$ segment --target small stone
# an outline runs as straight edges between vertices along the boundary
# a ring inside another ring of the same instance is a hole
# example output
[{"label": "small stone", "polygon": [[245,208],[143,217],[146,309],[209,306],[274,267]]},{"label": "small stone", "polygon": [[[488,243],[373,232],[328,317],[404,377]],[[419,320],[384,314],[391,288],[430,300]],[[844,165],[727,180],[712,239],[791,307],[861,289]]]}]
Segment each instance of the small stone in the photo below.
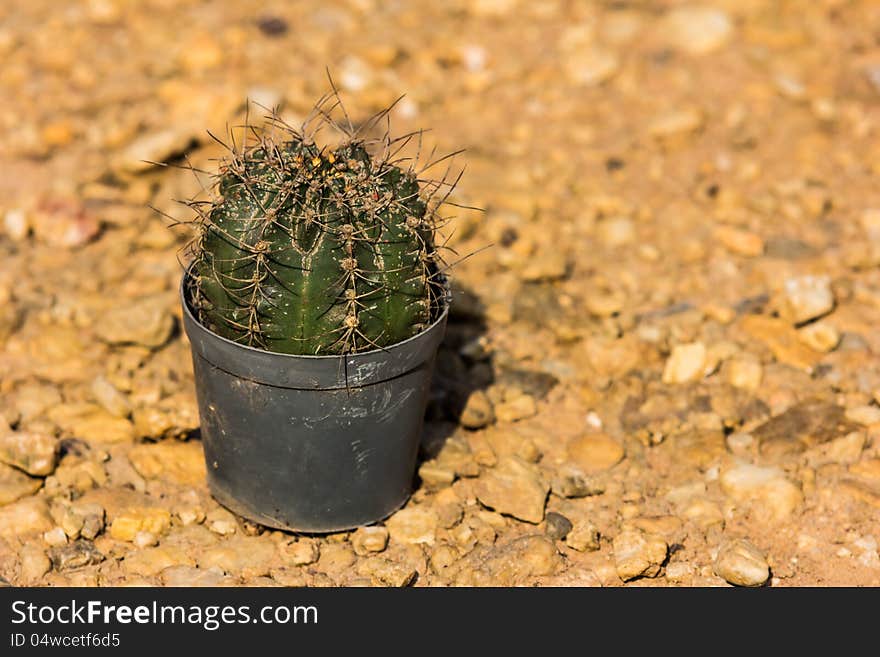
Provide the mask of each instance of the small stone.
[{"label": "small stone", "polygon": [[593,477],[589,477],[579,470],[571,468],[566,468],[551,482],[551,487],[554,494],[567,498],[579,498],[602,494],[605,490],[605,483]]},{"label": "small stone", "polygon": [[827,314],[833,310],[835,301],[829,276],[820,276],[808,275],[803,277],[790,278],[784,281],[783,302],[780,311],[781,316],[794,324],[800,324]]},{"label": "small stone", "polygon": [[196,486],[205,482],[206,474],[203,450],[200,444],[195,442],[164,441],[159,443],[137,445],[128,454],[129,461],[138,473],[147,480],[158,479],[188,486]]},{"label": "small stone", "polygon": [[121,541],[134,541],[139,532],[148,532],[159,536],[169,529],[171,517],[169,511],[165,509],[146,507],[130,507],[115,517],[110,525],[109,534],[113,539]]},{"label": "small stone", "polygon": [[847,419],[861,425],[868,426],[880,424],[880,407],[872,405],[863,405],[846,409],[845,416]]},{"label": "small stone", "polygon": [[41,133],[41,137],[44,144],[50,147],[63,147],[70,143],[74,137],[74,132],[73,125],[69,120],[61,119],[50,122],[43,126]]},{"label": "small stone", "polygon": [[727,249],[735,254],[750,257],[756,257],[762,255],[764,251],[764,240],[757,234],[728,226],[722,226],[716,229],[715,234],[716,239]]},{"label": "small stone", "polygon": [[195,566],[195,561],[186,550],[176,546],[166,546],[156,547],[148,546],[136,551],[127,553],[121,565],[127,572],[147,577],[153,577],[167,569],[179,566]]},{"label": "small stone", "polygon": [[4,233],[14,242],[20,242],[27,238],[31,228],[29,218],[26,212],[18,207],[7,211],[4,215],[3,222]]},{"label": "small stone", "polygon": [[101,222],[83,204],[79,199],[68,197],[52,197],[40,201],[33,210],[30,220],[34,235],[41,242],[49,246],[65,248],[75,248],[83,246],[97,238],[101,228]]},{"label": "small stone", "polygon": [[80,536],[84,521],[84,517],[72,509],[68,508],[62,513],[59,524],[69,539],[76,540]]},{"label": "small stone", "polygon": [[58,441],[52,436],[42,433],[22,431],[8,432],[0,438],[0,461],[20,469],[31,475],[44,476],[51,474],[55,470],[58,453]]},{"label": "small stone", "polygon": [[838,438],[808,450],[804,455],[808,464],[815,468],[828,463],[849,464],[856,463],[860,458],[866,443],[865,433],[861,431],[854,431],[841,438]]},{"label": "small stone", "polygon": [[537,406],[534,397],[524,393],[514,397],[511,399],[507,399],[496,406],[495,411],[496,418],[501,422],[514,422],[531,417],[537,414]]},{"label": "small stone", "polygon": [[217,507],[209,512],[206,517],[205,523],[211,531],[222,536],[234,534],[238,529],[238,523],[234,515],[229,511],[221,507]]},{"label": "small stone", "polygon": [[67,533],[60,527],[55,527],[43,534],[43,541],[50,546],[57,546],[66,545],[68,541]]},{"label": "small stone", "polygon": [[115,417],[98,405],[88,404],[81,408],[70,408],[58,407],[49,413],[50,419],[60,427],[63,435],[83,439],[91,443],[127,443],[134,439],[134,428],[131,422],[124,418]]},{"label": "small stone", "polygon": [[50,560],[43,549],[35,544],[29,543],[23,547],[20,553],[21,568],[19,577],[25,585],[34,585],[50,570],[52,565]]},{"label": "small stone", "polygon": [[418,571],[406,563],[400,563],[380,557],[373,557],[360,560],[357,566],[357,574],[368,578],[371,583],[382,586],[399,587],[405,587],[410,585],[418,578]]},{"label": "small stone", "polygon": [[667,13],[660,23],[660,30],[669,45],[687,54],[698,56],[709,54],[723,47],[729,40],[733,32],[733,24],[727,13],[718,8],[696,5],[688,5],[673,9]]},{"label": "small stone", "polygon": [[0,506],[0,537],[23,536],[30,534],[40,534],[53,528],[53,522],[48,510],[46,503],[43,499],[31,497],[13,503],[6,506]]},{"label": "small stone", "polygon": [[289,28],[287,21],[278,16],[270,15],[259,16],[256,22],[260,32],[269,37],[279,37],[287,33]]},{"label": "small stone", "polygon": [[223,60],[223,50],[217,40],[211,35],[207,33],[198,33],[188,37],[179,57],[179,62],[184,69],[190,72],[201,72],[219,66]]},{"label": "small stone", "polygon": [[399,511],[390,517],[385,523],[390,536],[395,541],[407,544],[422,544],[433,545],[435,538],[435,534],[438,523],[437,515],[433,510],[419,507],[411,507]]},{"label": "small stone", "polygon": [[144,299],[134,304],[112,307],[95,325],[95,330],[99,338],[111,344],[135,344],[156,349],[166,343],[173,330],[175,323],[173,317],[161,301]]},{"label": "small stone", "polygon": [[184,153],[194,140],[194,134],[191,130],[171,129],[167,129],[156,132],[149,133],[140,137],[123,150],[117,161],[117,166],[129,173],[138,173],[146,171],[154,167],[158,163],[163,163],[179,154]]},{"label": "small stone", "polygon": [[860,216],[860,222],[866,234],[871,241],[880,242],[880,208],[871,208],[864,210]]},{"label": "small stone", "polygon": [[748,464],[740,464],[722,471],[719,480],[722,490],[730,497],[737,501],[757,504],[764,513],[766,519],[776,521],[781,520],[791,515],[803,500],[801,489],[786,478],[783,471],[774,467],[764,467]]},{"label": "small stone", "polygon": [[535,578],[553,574],[562,564],[562,558],[553,542],[543,536],[532,535],[518,538],[487,550],[475,550],[469,555],[455,579],[454,584],[462,586],[517,586],[533,583]]},{"label": "small stone", "polygon": [[133,540],[134,547],[143,548],[154,546],[158,544],[158,537],[155,533],[147,531],[138,531]]},{"label": "small stone", "polygon": [[207,569],[214,567],[219,568],[228,574],[238,575],[247,578],[267,576],[273,563],[277,561],[278,549],[275,543],[262,537],[236,536],[227,539],[214,546],[198,552],[194,556],[199,567]]},{"label": "small stone", "polygon": [[62,403],[62,398],[57,386],[32,383],[28,383],[17,388],[13,397],[13,406],[20,415],[22,421],[26,422],[40,417],[48,410]]},{"label": "small stone", "polygon": [[829,400],[817,397],[805,399],[789,407],[782,413],[771,418],[751,431],[760,444],[762,453],[766,454],[773,453],[780,454],[795,453],[816,445],[842,436],[856,429],[857,425],[853,424],[847,420],[844,408]]},{"label": "small stone", "polygon": [[296,566],[308,565],[317,562],[320,555],[319,546],[315,541],[307,539],[300,539],[291,541],[281,545],[281,551],[282,555],[285,560]]},{"label": "small stone", "polygon": [[481,390],[477,390],[469,395],[461,414],[459,422],[463,427],[474,430],[482,428],[492,423],[495,419],[495,415],[491,400],[485,392]]},{"label": "small stone", "polygon": [[566,538],[573,526],[571,521],[563,515],[555,512],[548,512],[545,517],[545,534],[553,540],[562,540]]},{"label": "small stone", "polygon": [[104,513],[101,509],[100,513],[86,513],[83,519],[83,524],[80,530],[80,537],[87,539],[92,540],[100,534],[103,530],[105,525],[104,518]]},{"label": "small stone", "polygon": [[663,563],[666,559],[668,550],[667,544],[661,537],[633,529],[629,529],[620,532],[613,540],[613,549],[617,574],[624,582],[640,577],[656,577],[660,572]]},{"label": "small stone", "polygon": [[760,386],[763,375],[763,365],[758,361],[736,358],[726,361],[722,367],[722,374],[727,382],[732,386],[746,390],[753,391],[757,390]]},{"label": "small stone", "polygon": [[756,315],[747,315],[742,321],[742,329],[747,333],[764,344],[770,349],[777,361],[795,368],[811,373],[821,358],[822,354],[808,347],[801,341],[797,331],[784,320],[776,318]]},{"label": "small stone", "polygon": [[7,465],[4,463],[0,463],[0,507],[10,504],[39,490],[43,484],[43,480],[31,477],[17,469]]},{"label": "small stone", "polygon": [[591,288],[585,292],[584,304],[587,310],[593,315],[600,317],[610,317],[619,313],[624,307],[625,301],[625,297],[623,293],[605,286]]},{"label": "small stone", "polygon": [[770,577],[769,567],[764,554],[749,541],[742,539],[736,539],[728,542],[721,546],[714,564],[714,572],[731,584],[738,586],[755,587],[764,585]]},{"label": "small stone", "polygon": [[798,336],[805,345],[818,352],[825,353],[831,352],[837,347],[840,342],[841,338],[839,331],[833,326],[825,322],[820,321],[804,326],[798,330]]},{"label": "small stone", "polygon": [[705,375],[707,353],[705,345],[701,342],[696,343],[676,345],[666,362],[662,377],[662,381],[667,384],[680,384],[699,380]]},{"label": "small stone", "polygon": [[703,127],[704,117],[703,112],[696,108],[685,108],[658,115],[649,123],[648,129],[651,136],[661,140],[672,139],[688,135],[697,132]]},{"label": "small stone", "polygon": [[563,59],[564,69],[569,81],[576,85],[588,87],[598,85],[613,77],[619,69],[619,59],[615,52],[606,48],[591,45],[584,47],[578,47],[566,53]]},{"label": "small stone", "polygon": [[186,436],[196,430],[199,426],[199,419],[197,406],[193,395],[189,392],[181,392],[164,398],[157,402],[135,409],[132,416],[136,436],[151,438],[155,440],[172,437],[177,438]]},{"label": "small stone", "polygon": [[419,466],[418,473],[419,477],[424,485],[430,488],[434,489],[439,487],[451,485],[454,481],[456,477],[456,473],[455,469],[443,466],[436,461],[426,461]]},{"label": "small stone", "polygon": [[78,540],[68,545],[63,545],[51,548],[47,553],[54,567],[58,571],[92,565],[102,562],[105,558],[103,554],[98,550],[91,541],[82,540]]},{"label": "small stone", "polygon": [[620,444],[605,433],[593,433],[581,436],[572,440],[567,447],[568,458],[584,472],[590,474],[610,469],[624,458],[625,452]]},{"label": "small stone", "polygon": [[92,381],[91,390],[95,400],[111,414],[118,417],[127,417],[131,412],[131,406],[126,395],[121,392],[109,381],[103,376],[98,376]]},{"label": "small stone", "polygon": [[467,12],[477,17],[502,17],[509,14],[514,11],[519,3],[519,0],[473,0],[465,5]]},{"label": "small stone", "polygon": [[564,253],[559,251],[551,251],[538,254],[526,261],[525,265],[519,270],[519,275],[525,282],[553,281],[562,279],[566,277],[569,268],[568,261]]},{"label": "small stone", "polygon": [[363,556],[372,553],[378,553],[384,551],[387,547],[389,536],[388,530],[384,527],[372,526],[367,527],[362,527],[355,531],[351,538],[352,545],[356,554]]},{"label": "small stone", "polygon": [[733,454],[740,455],[747,455],[755,444],[755,439],[751,434],[743,432],[734,432],[727,436],[726,441],[727,447]]},{"label": "small stone", "polygon": [[159,573],[164,585],[171,587],[209,587],[232,586],[238,585],[237,579],[225,575],[221,569],[214,567],[205,569],[184,565],[167,567]]},{"label": "small stone", "polygon": [[621,216],[614,216],[602,220],[597,225],[597,238],[606,246],[612,248],[624,246],[633,242],[636,237],[635,225],[630,218]]},{"label": "small stone", "polygon": [[542,480],[537,467],[515,456],[505,456],[500,459],[495,467],[478,479],[476,487],[476,497],[484,505],[502,514],[509,515],[527,522],[538,523],[544,519],[544,508],[549,488]]},{"label": "small stone", "polygon": [[669,564],[668,564],[665,570],[665,576],[668,581],[681,582],[693,576],[695,571],[694,565],[686,562],[674,562]]},{"label": "small stone", "polygon": [[598,530],[593,523],[586,521],[582,521],[574,524],[571,530],[565,538],[565,542],[568,547],[580,552],[587,552],[599,550],[600,546],[599,540],[600,535]]}]

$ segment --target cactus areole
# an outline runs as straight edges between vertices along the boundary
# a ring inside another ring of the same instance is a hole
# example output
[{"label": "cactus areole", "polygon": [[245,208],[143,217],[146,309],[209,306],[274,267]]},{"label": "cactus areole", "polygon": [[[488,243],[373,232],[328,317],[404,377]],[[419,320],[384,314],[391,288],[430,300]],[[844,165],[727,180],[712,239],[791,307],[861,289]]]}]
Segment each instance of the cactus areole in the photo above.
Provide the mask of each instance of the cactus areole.
[{"label": "cactus areole", "polygon": [[199,320],[208,330],[237,343],[277,353],[304,355],[342,355],[383,348],[412,337],[430,326],[447,304],[447,292],[435,243],[436,211],[452,187],[447,182],[423,182],[413,167],[398,166],[411,159],[394,161],[396,142],[390,139],[364,140],[352,129],[340,145],[319,147],[305,133],[284,124],[279,131],[277,116],[274,130],[251,130],[250,143],[228,149],[230,155],[222,161],[210,201],[190,202],[198,214],[198,237],[194,244],[192,306]]}]

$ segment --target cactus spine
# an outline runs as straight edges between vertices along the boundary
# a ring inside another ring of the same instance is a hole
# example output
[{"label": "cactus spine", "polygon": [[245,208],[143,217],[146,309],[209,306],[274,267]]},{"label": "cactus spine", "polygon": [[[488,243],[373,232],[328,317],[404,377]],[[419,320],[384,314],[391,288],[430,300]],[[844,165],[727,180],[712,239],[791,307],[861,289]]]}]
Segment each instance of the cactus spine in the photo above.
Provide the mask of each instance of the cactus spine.
[{"label": "cactus spine", "polygon": [[[274,352],[307,355],[347,354],[389,346],[417,334],[431,324],[445,304],[446,294],[436,246],[437,210],[454,186],[444,181],[421,181],[412,164],[403,170],[394,159],[404,141],[390,139],[366,140],[349,124],[344,142],[332,148],[317,146],[313,140],[314,130],[295,130],[274,115],[268,118],[275,130],[252,130],[251,143],[231,148],[216,177],[212,201],[191,201],[198,215],[199,233],[195,244],[193,304],[202,323],[217,334],[240,343]],[[311,121],[339,127],[319,103]],[[272,137],[280,128],[282,139]]]}]

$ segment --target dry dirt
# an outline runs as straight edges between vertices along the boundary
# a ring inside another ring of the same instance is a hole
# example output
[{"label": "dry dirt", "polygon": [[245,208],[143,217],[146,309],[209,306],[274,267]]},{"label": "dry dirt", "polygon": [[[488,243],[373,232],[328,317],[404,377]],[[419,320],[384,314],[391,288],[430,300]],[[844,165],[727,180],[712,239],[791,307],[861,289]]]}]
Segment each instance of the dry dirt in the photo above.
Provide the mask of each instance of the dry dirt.
[{"label": "dry dirt", "polygon": [[[880,5],[867,0],[666,2],[533,0],[224,2],[181,0],[34,0],[0,5],[0,252],[0,419],[10,425],[0,438],[0,576],[13,585],[729,585],[880,585],[880,170]],[[329,66],[353,115],[362,119],[406,93],[391,115],[398,135],[425,126],[440,151],[467,148],[456,200],[487,211],[458,211],[451,243],[461,255],[481,250],[455,268],[456,302],[429,409],[418,488],[405,508],[378,526],[324,537],[300,537],[255,526],[219,507],[207,493],[190,361],[176,293],[187,226],[169,230],[167,215],[186,222],[190,210],[174,202],[198,192],[199,179],[184,169],[149,164],[171,160],[211,168],[220,150],[208,137],[242,121],[248,98],[300,120],[327,87]]]}]

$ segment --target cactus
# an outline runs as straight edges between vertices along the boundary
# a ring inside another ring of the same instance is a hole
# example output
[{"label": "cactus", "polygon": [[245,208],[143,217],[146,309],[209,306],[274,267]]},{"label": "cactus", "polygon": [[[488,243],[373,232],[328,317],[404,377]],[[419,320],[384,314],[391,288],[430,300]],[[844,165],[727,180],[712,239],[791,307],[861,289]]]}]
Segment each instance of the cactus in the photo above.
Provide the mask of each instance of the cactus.
[{"label": "cactus", "polygon": [[[406,339],[429,327],[446,305],[446,288],[435,236],[440,222],[437,210],[447,199],[455,183],[423,180],[415,169],[416,158],[394,158],[418,132],[395,140],[387,136],[369,140],[359,135],[388,117],[387,109],[356,130],[349,120],[343,128],[326,109],[327,98],[336,100],[331,110],[340,106],[336,93],[322,100],[302,129],[294,129],[273,113],[267,119],[269,128],[248,129],[250,143],[229,147],[229,155],[221,161],[210,201],[190,201],[197,214],[198,234],[194,244],[192,304],[200,321],[213,332],[240,343],[274,352],[307,355],[345,354],[386,347]],[[315,131],[329,124],[344,134],[341,145],[319,147],[314,140]]]}]

